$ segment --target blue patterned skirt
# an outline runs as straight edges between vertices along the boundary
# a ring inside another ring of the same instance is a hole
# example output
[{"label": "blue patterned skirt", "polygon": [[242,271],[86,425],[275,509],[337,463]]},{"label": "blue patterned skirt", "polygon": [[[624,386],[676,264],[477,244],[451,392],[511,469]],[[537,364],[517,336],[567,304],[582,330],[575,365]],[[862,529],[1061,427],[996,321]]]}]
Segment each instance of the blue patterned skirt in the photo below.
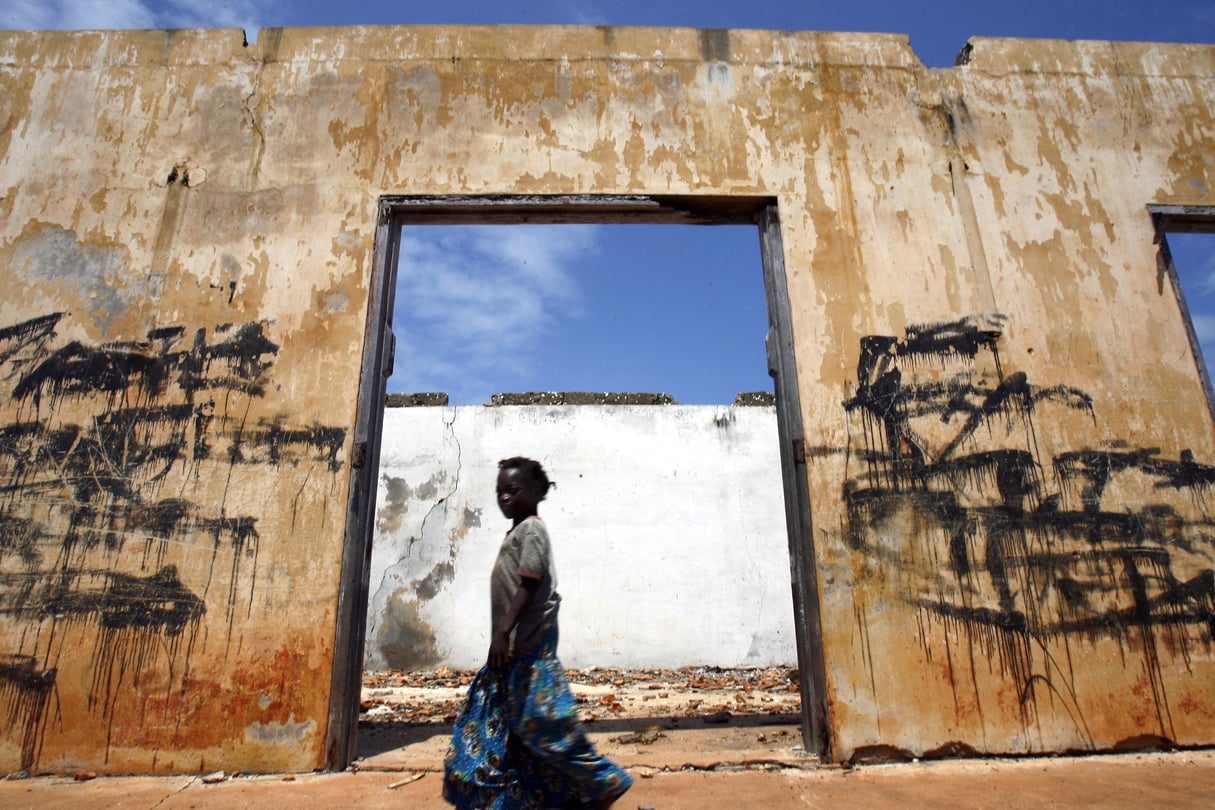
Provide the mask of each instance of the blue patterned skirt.
[{"label": "blue patterned skirt", "polygon": [[553,626],[533,649],[512,660],[505,679],[483,666],[473,680],[464,706],[457,718],[445,762],[443,798],[452,805],[467,810],[553,810],[557,808],[578,808],[602,799],[623,794],[632,784],[632,778],[612,761],[598,755],[585,736],[576,713],[575,700],[556,655],[558,629]]}]

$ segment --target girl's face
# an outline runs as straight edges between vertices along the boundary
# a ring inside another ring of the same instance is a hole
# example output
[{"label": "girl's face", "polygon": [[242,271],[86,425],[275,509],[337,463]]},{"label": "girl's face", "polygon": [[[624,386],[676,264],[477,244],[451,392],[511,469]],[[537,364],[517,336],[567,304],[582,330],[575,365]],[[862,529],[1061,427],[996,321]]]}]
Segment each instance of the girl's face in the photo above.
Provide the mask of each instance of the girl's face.
[{"label": "girl's face", "polygon": [[516,525],[526,518],[537,514],[537,508],[540,498],[539,487],[518,468],[506,468],[499,471],[497,487],[497,498],[499,507],[505,517],[511,520]]}]

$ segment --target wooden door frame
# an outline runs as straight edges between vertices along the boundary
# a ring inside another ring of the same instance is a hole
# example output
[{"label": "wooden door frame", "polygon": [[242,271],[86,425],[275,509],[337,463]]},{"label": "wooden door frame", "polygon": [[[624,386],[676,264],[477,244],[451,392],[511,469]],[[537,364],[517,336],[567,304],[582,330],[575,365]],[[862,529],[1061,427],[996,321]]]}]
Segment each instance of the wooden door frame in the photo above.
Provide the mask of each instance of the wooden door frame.
[{"label": "wooden door frame", "polygon": [[[1163,278],[1167,276],[1177,299],[1183,318],[1184,325],[1207,401],[1208,410],[1215,421],[1215,388],[1212,383],[1211,372],[1203,358],[1201,343],[1197,334],[1183,287],[1168,244],[1167,235],[1171,233],[1202,233],[1215,234],[1215,207],[1209,206],[1174,205],[1150,205],[1146,207],[1152,219],[1155,232],[1155,242],[1158,246],[1157,261],[1159,278],[1158,286],[1163,289]],[[1209,360],[1215,364],[1215,357]]]},{"label": "wooden door frame", "polygon": [[337,771],[345,768],[357,757],[357,724],[360,698],[378,471],[387,376],[391,375],[395,342],[391,329],[401,227],[408,224],[565,223],[751,224],[758,227],[769,321],[767,344],[769,372],[774,379],[798,660],[802,734],[806,752],[831,760],[825,665],[806,468],[805,447],[784,256],[776,200],[770,197],[625,195],[490,195],[486,196],[384,196],[379,199],[369,301],[351,461],[351,475],[336,622],[325,767]]}]

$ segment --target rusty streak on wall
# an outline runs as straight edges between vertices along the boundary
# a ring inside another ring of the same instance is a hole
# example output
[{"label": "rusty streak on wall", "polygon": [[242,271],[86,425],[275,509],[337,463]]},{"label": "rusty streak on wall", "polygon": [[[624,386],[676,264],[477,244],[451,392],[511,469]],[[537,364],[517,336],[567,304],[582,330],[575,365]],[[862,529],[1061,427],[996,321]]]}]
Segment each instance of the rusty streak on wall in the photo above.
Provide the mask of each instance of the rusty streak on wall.
[{"label": "rusty streak on wall", "polygon": [[262,30],[249,48],[238,31],[0,32],[0,270],[10,292],[0,303],[0,356],[6,393],[0,416],[0,694],[6,717],[0,761],[5,769],[139,771],[310,769],[323,764],[360,356],[365,336],[377,201],[382,195],[647,194],[772,197],[779,209],[807,456],[832,750],[841,759],[875,750],[1025,752],[1107,748],[1147,736],[1185,745],[1215,742],[1209,487],[1215,435],[1177,302],[1157,267],[1149,204],[1215,206],[1215,50],[1212,46],[973,39],[965,66],[924,69],[903,36],[675,29],[432,27]]}]

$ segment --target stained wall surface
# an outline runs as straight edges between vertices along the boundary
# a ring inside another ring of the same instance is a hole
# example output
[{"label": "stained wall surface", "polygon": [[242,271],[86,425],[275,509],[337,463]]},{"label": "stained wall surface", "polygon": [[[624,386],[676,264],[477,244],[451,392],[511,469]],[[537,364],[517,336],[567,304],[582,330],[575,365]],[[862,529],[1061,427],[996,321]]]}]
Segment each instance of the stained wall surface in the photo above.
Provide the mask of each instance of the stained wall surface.
[{"label": "stained wall surface", "polygon": [[498,460],[521,454],[539,460],[557,486],[539,508],[551,534],[561,605],[559,657],[569,667],[767,666],[797,663],[775,409],[770,406],[599,405],[531,405],[387,408],[379,468],[376,526],[372,552],[365,666],[372,669],[426,670],[441,666],[475,670],[485,662],[490,640],[489,574],[509,523],[500,513],[495,496]]},{"label": "stained wall surface", "polygon": [[1215,477],[1212,420],[1169,279],[1159,271],[1148,204],[1215,206],[1215,48],[1207,46],[974,39],[965,66],[926,70],[901,36],[671,29],[394,27],[265,30],[246,48],[239,31],[0,34],[0,358],[4,372],[0,522],[0,689],[6,725],[0,760],[6,770],[196,771],[309,769],[325,764],[336,615],[378,200],[382,194],[659,194],[771,196],[778,204],[795,348],[817,575],[829,744],[838,759],[882,745],[918,754],[940,746],[1003,753],[1103,748],[1155,736],[1183,745],[1214,742],[1213,565],[1208,490]]}]

